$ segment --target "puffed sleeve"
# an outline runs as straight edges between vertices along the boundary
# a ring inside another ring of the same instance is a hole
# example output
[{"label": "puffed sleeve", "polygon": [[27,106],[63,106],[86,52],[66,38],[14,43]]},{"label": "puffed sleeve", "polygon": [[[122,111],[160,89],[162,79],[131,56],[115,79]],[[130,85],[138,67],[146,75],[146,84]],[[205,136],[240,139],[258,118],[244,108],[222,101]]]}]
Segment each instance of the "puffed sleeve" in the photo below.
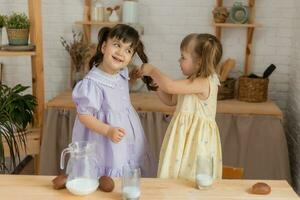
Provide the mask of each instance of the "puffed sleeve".
[{"label": "puffed sleeve", "polygon": [[93,80],[87,79],[83,79],[82,81],[78,82],[73,90],[72,95],[73,102],[76,104],[77,112],[81,114],[87,114],[92,115],[100,110],[102,102],[103,102],[103,94],[101,89]]}]

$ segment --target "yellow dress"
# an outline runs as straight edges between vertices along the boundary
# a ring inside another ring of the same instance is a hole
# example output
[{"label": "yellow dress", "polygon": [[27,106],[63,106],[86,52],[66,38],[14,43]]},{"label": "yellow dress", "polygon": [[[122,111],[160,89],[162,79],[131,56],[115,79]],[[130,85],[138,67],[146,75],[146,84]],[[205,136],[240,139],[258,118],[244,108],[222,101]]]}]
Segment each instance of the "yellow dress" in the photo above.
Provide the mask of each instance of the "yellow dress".
[{"label": "yellow dress", "polygon": [[219,82],[217,75],[215,74],[209,77],[210,87],[210,92],[209,97],[205,100],[201,100],[197,94],[190,94],[178,95],[177,106],[173,117],[167,130],[161,147],[158,171],[158,178],[182,178],[194,181],[195,177],[197,155],[205,153],[213,156],[214,179],[218,179],[222,177],[222,153],[219,132],[215,119],[217,102],[217,94]]}]

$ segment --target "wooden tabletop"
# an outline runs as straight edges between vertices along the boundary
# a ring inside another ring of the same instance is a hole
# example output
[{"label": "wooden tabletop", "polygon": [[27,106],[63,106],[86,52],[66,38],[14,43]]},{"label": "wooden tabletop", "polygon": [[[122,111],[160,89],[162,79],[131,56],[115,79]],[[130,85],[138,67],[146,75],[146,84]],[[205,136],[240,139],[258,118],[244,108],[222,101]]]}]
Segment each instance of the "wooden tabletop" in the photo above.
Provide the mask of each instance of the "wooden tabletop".
[{"label": "wooden tabletop", "polygon": [[[272,192],[267,195],[256,195],[249,193],[249,189],[258,180],[222,180],[215,182],[211,189],[200,190],[195,187],[195,183],[190,181],[171,179],[141,178],[141,196],[140,200],[150,200],[157,199],[161,200],[188,199],[223,200],[287,200],[295,200],[299,198],[286,181],[281,180],[273,181],[265,180],[265,182],[271,186]],[[74,196],[65,189],[59,190],[53,190],[51,180],[55,177],[51,176],[6,175],[5,175],[0,175],[0,197],[4,200],[67,200],[72,199],[107,200],[111,199],[120,200],[122,199],[120,179],[115,179],[115,188],[113,192],[107,193],[97,190],[96,192],[84,197]]]},{"label": "wooden tabletop", "polygon": [[[251,103],[239,101],[235,99],[231,100],[226,100],[218,101],[217,109],[217,113],[232,114],[244,114],[249,115],[253,114],[258,115],[270,115],[275,117],[282,118],[282,112],[274,102],[270,101],[259,103]],[[168,114],[173,114],[175,107],[168,106],[162,103],[159,99],[154,92],[144,92],[142,93],[131,93],[130,95],[132,103],[136,110],[142,112],[160,112]],[[71,91],[67,91],[60,94],[51,100],[47,104],[47,108],[55,108],[70,109],[74,109],[75,105],[72,100],[71,95]]]}]

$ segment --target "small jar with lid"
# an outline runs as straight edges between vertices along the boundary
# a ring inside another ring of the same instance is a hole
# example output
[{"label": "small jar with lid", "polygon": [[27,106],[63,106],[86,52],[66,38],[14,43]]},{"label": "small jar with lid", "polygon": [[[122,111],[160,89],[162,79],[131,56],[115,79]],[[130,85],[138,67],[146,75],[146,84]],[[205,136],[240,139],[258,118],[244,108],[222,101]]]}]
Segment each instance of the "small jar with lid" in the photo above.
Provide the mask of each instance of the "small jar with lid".
[{"label": "small jar with lid", "polygon": [[124,23],[129,23],[133,24],[138,23],[138,0],[124,0],[123,3],[122,21]]},{"label": "small jar with lid", "polygon": [[93,3],[92,10],[92,15],[91,19],[94,21],[104,21],[104,6],[101,0],[97,0]]}]

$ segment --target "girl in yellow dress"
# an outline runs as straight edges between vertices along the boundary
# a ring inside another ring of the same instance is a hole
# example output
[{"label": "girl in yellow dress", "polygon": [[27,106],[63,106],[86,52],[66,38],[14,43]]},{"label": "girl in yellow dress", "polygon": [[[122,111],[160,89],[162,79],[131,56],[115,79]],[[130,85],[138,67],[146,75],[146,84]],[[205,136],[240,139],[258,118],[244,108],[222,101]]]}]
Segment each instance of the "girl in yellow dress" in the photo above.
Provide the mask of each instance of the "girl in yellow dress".
[{"label": "girl in yellow dress", "polygon": [[195,180],[195,176],[197,155],[202,154],[207,154],[213,157],[213,163],[214,179],[222,178],[222,161],[221,146],[219,132],[215,119],[217,100],[217,94],[219,82],[215,69],[219,62],[222,56],[222,46],[218,39],[214,36],[209,34],[190,34],[183,39],[180,46],[181,54],[179,61],[182,72],[187,78],[183,80],[172,80],[151,64],[143,64],[140,72],[144,75],[151,76],[159,87],[157,93],[162,102],[168,105],[177,105],[173,117],[167,130],[161,147],[158,171],[158,177],[163,178],[182,178],[191,180]]}]

